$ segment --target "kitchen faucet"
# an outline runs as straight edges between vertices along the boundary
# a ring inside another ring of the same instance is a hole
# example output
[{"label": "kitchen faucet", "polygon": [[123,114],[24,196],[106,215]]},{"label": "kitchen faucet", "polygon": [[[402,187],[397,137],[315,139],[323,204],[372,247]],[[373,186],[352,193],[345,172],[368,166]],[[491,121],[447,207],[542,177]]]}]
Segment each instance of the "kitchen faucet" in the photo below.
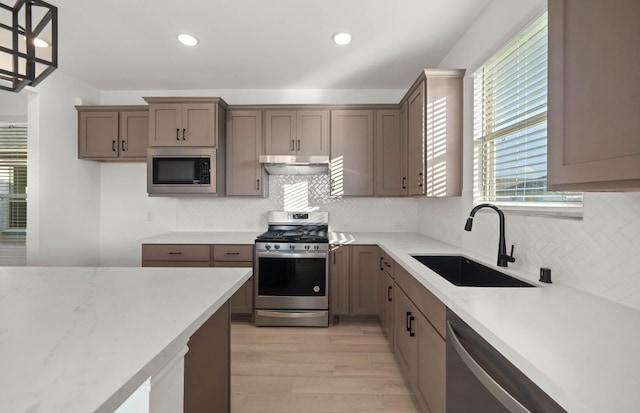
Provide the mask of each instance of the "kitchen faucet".
[{"label": "kitchen faucet", "polygon": [[514,245],[511,246],[511,251],[508,256],[506,252],[505,229],[505,218],[503,213],[499,208],[492,204],[484,203],[476,206],[471,210],[470,215],[466,222],[464,230],[468,231],[472,230],[473,219],[477,211],[483,208],[490,208],[496,211],[499,216],[499,241],[498,250],[497,265],[503,267],[508,267],[508,262],[515,263],[515,258],[513,257]]}]

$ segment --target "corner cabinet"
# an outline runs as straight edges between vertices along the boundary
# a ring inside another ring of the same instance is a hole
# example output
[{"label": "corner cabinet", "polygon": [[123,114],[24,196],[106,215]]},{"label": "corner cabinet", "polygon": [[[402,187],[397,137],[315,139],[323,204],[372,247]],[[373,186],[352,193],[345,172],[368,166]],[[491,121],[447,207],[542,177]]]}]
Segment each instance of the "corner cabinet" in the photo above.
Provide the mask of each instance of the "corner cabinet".
[{"label": "corner cabinet", "polygon": [[376,196],[401,196],[407,194],[407,178],[405,173],[408,153],[407,144],[407,139],[402,135],[401,124],[401,111],[397,109],[376,110],[375,141],[375,192]]},{"label": "corner cabinet", "polygon": [[608,191],[640,190],[640,115],[640,77],[637,70],[640,65],[640,26],[637,19],[640,14],[640,2],[632,0],[548,0],[549,41],[548,106],[548,189],[553,190]]},{"label": "corner cabinet", "polygon": [[406,191],[409,196],[425,195],[430,197],[461,196],[462,188],[462,160],[463,82],[465,70],[459,69],[425,69],[401,102],[401,136],[407,138],[407,165],[405,170],[407,185]]},{"label": "corner cabinet", "polygon": [[219,98],[169,98],[165,97],[157,98],[145,97],[145,101],[149,102],[149,146],[187,146],[218,147],[219,140],[224,139],[226,126],[226,111],[227,105],[225,101]]},{"label": "corner cabinet", "polygon": [[268,178],[264,169],[258,160],[262,150],[262,111],[230,110],[227,115],[227,151],[226,196],[268,196]]},{"label": "corner cabinet", "polygon": [[374,110],[331,110],[331,144],[330,167],[330,196],[374,196]]},{"label": "corner cabinet", "polygon": [[267,110],[265,114],[265,155],[303,155],[308,156],[329,155],[329,110]]},{"label": "corner cabinet", "polygon": [[94,160],[137,160],[142,161],[146,160],[146,150],[148,146],[148,108],[144,106],[76,106],[78,113],[78,158]]},{"label": "corner cabinet", "polygon": [[379,316],[379,288],[378,247],[374,245],[354,245],[344,246],[332,246],[330,256],[330,312],[332,316],[348,315],[369,316]]}]

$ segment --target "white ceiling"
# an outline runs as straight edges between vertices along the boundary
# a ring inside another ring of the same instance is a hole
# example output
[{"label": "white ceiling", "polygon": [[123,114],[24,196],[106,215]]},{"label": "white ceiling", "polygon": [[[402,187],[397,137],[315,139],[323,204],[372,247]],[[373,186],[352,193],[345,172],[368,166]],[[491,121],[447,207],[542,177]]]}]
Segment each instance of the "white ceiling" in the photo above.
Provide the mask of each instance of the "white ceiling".
[{"label": "white ceiling", "polygon": [[[255,89],[403,89],[409,87],[422,68],[435,67],[491,0],[160,0],[50,0],[59,12],[59,69],[102,90]],[[348,46],[336,46],[331,40],[332,35],[342,30],[351,33],[354,41]],[[192,49],[178,43],[175,37],[183,31],[199,38],[200,44]]]}]

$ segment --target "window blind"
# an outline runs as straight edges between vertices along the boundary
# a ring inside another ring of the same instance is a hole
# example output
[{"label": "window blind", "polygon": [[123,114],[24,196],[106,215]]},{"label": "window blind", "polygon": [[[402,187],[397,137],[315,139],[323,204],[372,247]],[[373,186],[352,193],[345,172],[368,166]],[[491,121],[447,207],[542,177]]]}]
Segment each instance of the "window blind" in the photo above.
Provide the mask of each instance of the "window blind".
[{"label": "window blind", "polygon": [[475,202],[512,203],[582,203],[582,193],[548,192],[546,187],[547,173],[547,14],[545,13],[505,46],[474,73]]},{"label": "window blind", "polygon": [[27,215],[27,126],[10,125],[8,126],[0,126],[0,265],[26,265],[26,237]]}]

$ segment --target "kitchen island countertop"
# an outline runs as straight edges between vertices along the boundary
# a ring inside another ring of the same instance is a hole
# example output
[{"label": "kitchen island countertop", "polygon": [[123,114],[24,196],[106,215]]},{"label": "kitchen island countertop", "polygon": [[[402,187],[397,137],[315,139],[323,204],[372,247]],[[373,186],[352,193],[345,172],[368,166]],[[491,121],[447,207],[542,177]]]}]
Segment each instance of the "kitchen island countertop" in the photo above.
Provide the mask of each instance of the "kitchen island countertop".
[{"label": "kitchen island countertop", "polygon": [[251,268],[101,268],[79,267],[0,267],[0,393],[0,412],[63,413],[112,412],[149,377],[161,370],[204,322],[212,316],[251,275]]},{"label": "kitchen island countertop", "polygon": [[[331,232],[329,242],[334,245],[369,244],[378,245],[405,269],[563,407],[570,413],[636,412],[640,403],[640,353],[636,348],[640,338],[640,311],[584,292],[558,282],[548,284],[538,283],[538,274],[519,270],[517,264],[500,270],[537,286],[539,288],[520,288],[458,287],[454,286],[414,259],[411,255],[462,255],[497,269],[493,260],[416,233],[363,232],[353,233]],[[169,243],[194,243],[199,239],[218,239],[214,232],[207,236],[176,232],[154,237]],[[238,243],[252,244],[254,234],[238,233]]]}]

